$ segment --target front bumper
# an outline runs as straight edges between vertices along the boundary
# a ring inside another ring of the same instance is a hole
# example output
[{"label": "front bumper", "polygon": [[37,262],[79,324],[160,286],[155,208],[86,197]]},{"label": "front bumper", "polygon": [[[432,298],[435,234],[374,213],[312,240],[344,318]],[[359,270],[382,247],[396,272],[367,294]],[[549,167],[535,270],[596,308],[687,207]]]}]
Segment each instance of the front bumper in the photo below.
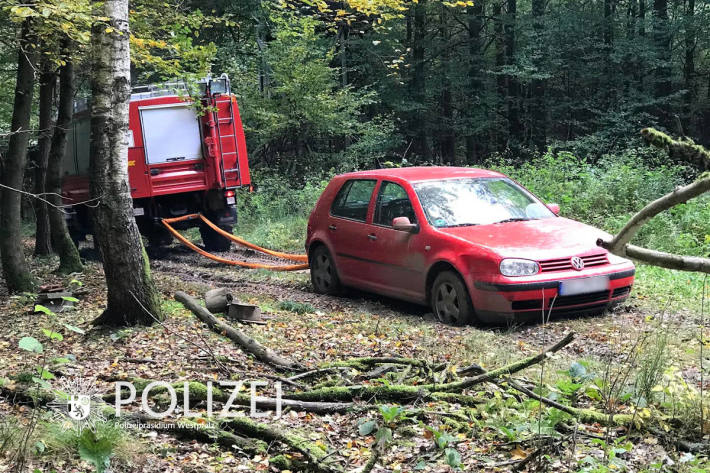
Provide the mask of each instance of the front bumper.
[{"label": "front bumper", "polygon": [[[611,306],[628,298],[634,282],[635,268],[631,265],[602,266],[584,274],[564,272],[559,273],[555,279],[531,280],[517,282],[499,281],[493,282],[473,281],[472,301],[479,319],[484,322],[495,323],[541,319],[543,310],[546,314],[558,315],[602,312]],[[605,275],[609,277],[609,289],[600,291],[568,296],[559,296],[558,289],[561,281],[578,278],[582,278]],[[538,276],[549,278],[551,273],[543,274]]]}]

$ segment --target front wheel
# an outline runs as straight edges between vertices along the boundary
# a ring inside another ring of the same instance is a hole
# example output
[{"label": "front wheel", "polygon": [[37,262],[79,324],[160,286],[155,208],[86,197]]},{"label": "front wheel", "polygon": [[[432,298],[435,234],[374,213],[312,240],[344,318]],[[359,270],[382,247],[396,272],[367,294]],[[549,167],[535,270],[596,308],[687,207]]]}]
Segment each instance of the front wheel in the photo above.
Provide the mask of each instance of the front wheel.
[{"label": "front wheel", "polygon": [[[199,228],[205,249],[211,252],[224,252],[229,250],[231,246],[231,240],[217,232],[203,222],[201,222]],[[233,230],[232,226],[224,225],[220,225],[219,228],[231,234]]]},{"label": "front wheel", "polygon": [[330,254],[326,247],[322,246],[318,246],[314,251],[310,259],[310,271],[311,279],[315,292],[322,294],[326,294],[333,295],[339,293],[341,288],[339,279],[335,267],[334,263]]},{"label": "front wheel", "polygon": [[451,271],[444,271],[437,276],[432,285],[431,292],[431,303],[432,309],[439,321],[453,325],[464,325],[470,323],[474,318],[474,310],[467,290],[461,278],[455,273]]}]

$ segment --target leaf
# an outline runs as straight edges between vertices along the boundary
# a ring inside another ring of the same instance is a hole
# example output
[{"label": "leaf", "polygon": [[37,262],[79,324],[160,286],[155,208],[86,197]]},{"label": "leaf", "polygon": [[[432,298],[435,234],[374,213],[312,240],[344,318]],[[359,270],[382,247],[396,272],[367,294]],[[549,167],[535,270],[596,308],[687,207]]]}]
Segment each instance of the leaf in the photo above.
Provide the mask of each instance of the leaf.
[{"label": "leaf", "polygon": [[359,433],[361,436],[365,436],[370,434],[374,431],[377,426],[377,425],[376,421],[372,420],[364,422],[359,425]]},{"label": "leaf", "polygon": [[30,352],[39,353],[43,353],[43,346],[38,340],[33,337],[23,337],[19,342],[19,348]]},{"label": "leaf", "polygon": [[511,458],[514,459],[521,460],[527,458],[528,454],[529,453],[524,450],[519,447],[521,446],[517,446],[510,452],[511,454]]},{"label": "leaf", "polygon": [[96,468],[97,473],[103,473],[110,466],[110,459],[113,454],[113,447],[109,439],[97,439],[95,435],[91,430],[85,429],[82,434],[79,440],[79,450],[80,458],[94,465]]},{"label": "leaf", "polygon": [[459,469],[461,466],[461,455],[456,449],[452,448],[446,448],[444,452],[447,464],[453,468]]},{"label": "leaf", "polygon": [[53,331],[48,329],[42,329],[43,334],[51,340],[58,340],[62,342],[63,338],[62,334]]},{"label": "leaf", "polygon": [[64,301],[78,303],[79,301],[80,300],[74,297],[68,296],[62,296],[62,298]]},{"label": "leaf", "polygon": [[42,441],[38,441],[34,443],[35,450],[36,450],[38,454],[42,454],[46,450],[46,446]]},{"label": "leaf", "polygon": [[37,367],[37,370],[43,380],[48,380],[55,379],[55,377],[52,373],[41,367]]},{"label": "leaf", "polygon": [[39,305],[35,305],[34,310],[35,312],[39,312],[44,313],[48,315],[54,315],[53,311],[45,306],[38,304]]},{"label": "leaf", "polygon": [[375,435],[376,440],[378,445],[383,446],[387,443],[392,440],[392,430],[388,427],[384,427],[379,429]]},{"label": "leaf", "polygon": [[30,378],[32,379],[32,381],[40,386],[44,389],[51,389],[51,385],[46,381],[40,378],[32,376],[34,377]]},{"label": "leaf", "polygon": [[63,323],[62,325],[69,330],[74,332],[77,333],[82,334],[82,335],[86,333],[83,329],[77,327],[69,324]]}]

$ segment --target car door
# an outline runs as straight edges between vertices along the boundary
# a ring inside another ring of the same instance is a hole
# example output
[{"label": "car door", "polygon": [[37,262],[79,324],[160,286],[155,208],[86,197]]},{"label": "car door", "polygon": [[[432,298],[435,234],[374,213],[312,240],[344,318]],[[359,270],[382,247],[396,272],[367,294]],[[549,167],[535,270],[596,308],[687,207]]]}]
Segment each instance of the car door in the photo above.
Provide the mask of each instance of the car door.
[{"label": "car door", "polygon": [[371,203],[376,183],[376,179],[351,179],[344,183],[333,201],[328,218],[328,234],[333,250],[338,273],[343,283],[347,285],[368,286],[367,282],[372,278],[371,267],[368,263],[368,228],[367,221],[371,211]]},{"label": "car door", "polygon": [[396,230],[392,227],[392,219],[399,217],[407,217],[411,223],[418,223],[412,200],[403,186],[392,181],[383,181],[379,187],[375,201],[372,223],[368,237],[370,250],[370,259],[376,262],[378,267],[373,273],[372,283],[376,285],[379,291],[403,298],[420,301],[425,300],[424,284],[426,265],[425,249],[420,232],[411,232]]}]

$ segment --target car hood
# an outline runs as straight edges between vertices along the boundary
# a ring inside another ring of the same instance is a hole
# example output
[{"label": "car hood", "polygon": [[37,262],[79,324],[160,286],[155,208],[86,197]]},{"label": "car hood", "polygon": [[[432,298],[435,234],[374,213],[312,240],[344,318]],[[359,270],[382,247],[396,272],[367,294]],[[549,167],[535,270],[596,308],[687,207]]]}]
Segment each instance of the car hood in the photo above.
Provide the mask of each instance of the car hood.
[{"label": "car hood", "polygon": [[561,258],[590,253],[600,253],[606,251],[596,246],[597,238],[610,238],[609,234],[601,230],[573,220],[559,217],[545,219],[476,226],[442,228],[438,230],[476,245],[485,247],[503,257],[514,257],[538,260]]}]

